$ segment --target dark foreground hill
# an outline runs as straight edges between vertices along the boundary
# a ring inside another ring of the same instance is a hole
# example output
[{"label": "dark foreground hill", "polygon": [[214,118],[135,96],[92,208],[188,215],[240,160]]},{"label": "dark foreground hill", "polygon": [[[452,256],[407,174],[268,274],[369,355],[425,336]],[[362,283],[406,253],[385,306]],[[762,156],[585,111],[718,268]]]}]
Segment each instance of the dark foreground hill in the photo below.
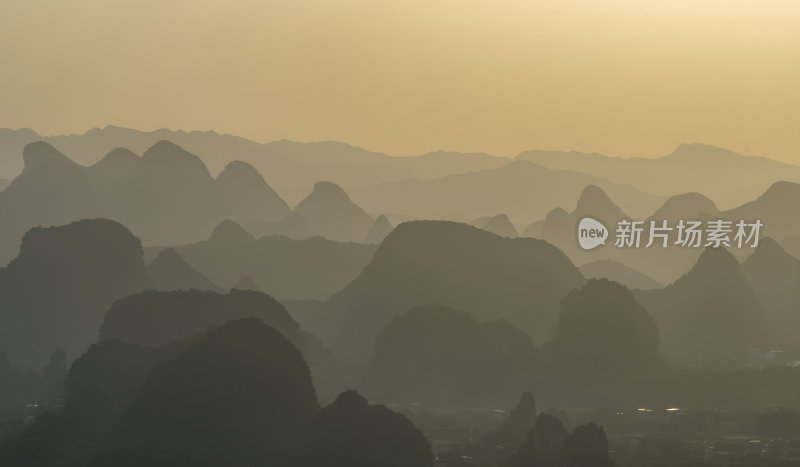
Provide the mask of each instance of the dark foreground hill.
[{"label": "dark foreground hill", "polygon": [[218,287],[202,274],[198,272],[193,268],[172,248],[166,248],[159,253],[156,258],[147,265],[147,270],[152,280],[152,285],[155,290],[189,290],[194,289],[201,290],[222,291]]},{"label": "dark foreground hill", "polygon": [[434,461],[429,442],[422,433],[404,416],[380,405],[370,405],[364,397],[354,391],[348,391],[341,394],[334,403],[318,412],[310,423],[301,433],[296,442],[295,456],[289,466],[294,467],[345,467],[356,466],[389,467],[433,467]]},{"label": "dark foreground hill", "polygon": [[367,386],[374,397],[387,401],[459,406],[501,404],[534,385],[539,363],[538,353],[528,335],[503,321],[479,322],[467,313],[436,305],[428,305],[403,314],[381,330],[376,339],[374,354],[367,373]]},{"label": "dark foreground hill", "polygon": [[648,276],[637,271],[620,262],[608,259],[595,261],[583,265],[579,268],[586,278],[604,278],[618,282],[631,289],[640,289],[645,290],[664,287],[663,285]]},{"label": "dark foreground hill", "polygon": [[282,334],[257,319],[239,319],[180,341],[157,347],[142,347],[113,340],[97,343],[73,365],[67,378],[67,402],[63,410],[46,413],[13,435],[0,440],[0,465],[7,467],[49,466],[53,465],[114,467],[191,465],[199,467],[273,465],[293,467],[365,465],[415,467],[433,466],[433,457],[427,440],[407,418],[382,406],[371,406],[354,391],[340,395],[334,404],[320,411],[308,366],[299,351]]},{"label": "dark foreground hill", "polygon": [[249,319],[230,322],[196,342],[173,359],[158,366],[150,373],[141,391],[122,416],[109,441],[98,457],[97,465],[118,467],[147,465],[154,466],[192,465],[197,466],[245,466],[283,462],[285,446],[298,428],[315,413],[318,407],[310,373],[299,351],[277,331],[257,320]]},{"label": "dark foreground hill", "polygon": [[562,252],[545,241],[533,239],[507,239],[465,224],[431,221],[417,221],[401,224],[385,239],[376,252],[372,261],[356,279],[329,300],[320,311],[320,318],[329,322],[327,339],[333,348],[352,358],[366,359],[379,330],[394,318],[414,307],[434,303],[470,312],[479,320],[504,319],[541,340],[555,323],[559,301],[568,291],[584,282],[582,275]]},{"label": "dark foreground hill", "polygon": [[34,228],[24,236],[19,254],[8,266],[0,270],[0,346],[11,359],[38,365],[44,363],[54,348],[63,348],[72,356],[79,355],[94,341],[105,311],[115,300],[148,287],[150,279],[145,268],[140,241],[121,225],[109,220],[98,219],[81,221],[59,227]]},{"label": "dark foreground hill", "polygon": [[547,346],[551,369],[558,373],[580,374],[583,379],[591,375],[615,378],[627,374],[648,371],[662,366],[659,345],[659,330],[654,320],[643,306],[639,304],[629,290],[621,284],[605,279],[590,279],[582,288],[571,291],[562,302],[557,331],[554,338]]},{"label": "dark foreground hill", "polygon": [[128,343],[146,346],[158,346],[186,338],[231,320],[246,318],[256,318],[275,328],[290,340],[294,346],[304,351],[305,345],[301,329],[282,305],[269,296],[255,291],[233,290],[224,295],[208,291],[181,291],[159,292],[150,290],[123,298],[115,303],[107,312],[99,333],[101,340],[117,339]]}]

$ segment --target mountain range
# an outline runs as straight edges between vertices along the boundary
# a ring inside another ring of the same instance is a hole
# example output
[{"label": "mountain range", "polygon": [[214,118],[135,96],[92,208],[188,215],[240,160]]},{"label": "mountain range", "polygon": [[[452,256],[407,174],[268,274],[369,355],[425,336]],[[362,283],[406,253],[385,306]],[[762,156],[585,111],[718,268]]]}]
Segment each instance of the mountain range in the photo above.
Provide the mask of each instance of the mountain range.
[{"label": "mountain range", "polygon": [[545,241],[534,239],[509,239],[465,224],[445,221],[414,221],[401,224],[381,243],[370,262],[357,277],[323,304],[317,312],[317,327],[307,329],[320,337],[335,351],[347,359],[364,361],[368,357],[378,331],[393,319],[415,307],[433,303],[472,313],[479,320],[503,319],[532,335],[535,341],[542,341],[555,323],[559,302],[568,291],[584,282],[583,276],[564,253]]},{"label": "mountain range", "polygon": [[[342,288],[360,273],[372,258],[377,245],[348,242],[339,242],[316,236],[297,241],[281,235],[268,235],[257,238],[233,221],[227,220],[218,225],[207,240],[172,247],[193,269],[224,289],[232,288],[246,275],[259,289],[281,299],[326,299]],[[162,248],[155,247],[146,249],[147,258],[161,254]]]},{"label": "mountain range", "polygon": [[525,160],[557,170],[582,171],[613,182],[631,185],[649,193],[668,195],[690,192],[701,192],[713,199],[720,205],[729,209],[753,199],[778,180],[800,182],[800,166],[787,164],[760,157],[741,155],[725,149],[703,144],[681,144],[669,155],[653,158],[622,158],[586,153],[536,150],[524,152],[517,156],[517,160]]},{"label": "mountain range", "polygon": [[215,180],[198,157],[167,141],[161,141],[152,146],[140,157],[124,149],[113,150],[93,166],[85,167],[72,161],[47,143],[39,142],[26,145],[23,151],[24,170],[0,195],[0,215],[4,220],[0,230],[0,262],[9,260],[15,252],[21,235],[31,227],[56,225],[91,217],[105,217],[122,222],[147,244],[161,244],[174,245],[202,239],[223,219],[232,217],[247,221],[267,221],[281,219],[289,214],[288,207],[265,183],[255,170],[238,163]]},{"label": "mountain range", "polygon": [[175,131],[164,129],[152,131],[142,131],[112,126],[90,130],[85,133],[44,137],[29,129],[13,130],[4,129],[0,134],[0,177],[12,178],[20,172],[21,166],[16,159],[26,143],[37,141],[46,141],[82,165],[94,164],[116,147],[125,147],[140,155],[159,140],[170,140],[203,159],[212,173],[219,173],[228,163],[239,160],[249,163],[263,174],[275,174],[268,177],[269,183],[291,204],[296,204],[306,194],[309,187],[319,180],[330,180],[347,188],[375,183],[404,180],[410,178],[433,178],[450,174],[497,167],[507,163],[508,159],[477,153],[463,153],[439,151],[419,156],[395,157],[334,141],[305,143],[283,140],[261,144],[244,138],[207,131]]},{"label": "mountain range", "polygon": [[[585,264],[605,260],[614,260],[663,284],[672,282],[689,270],[698,258],[699,249],[678,246],[674,244],[677,237],[676,227],[680,220],[689,221],[730,220],[734,226],[738,221],[754,222],[759,219],[763,225],[759,234],[759,238],[772,237],[782,243],[791,244],[791,239],[800,232],[800,226],[795,216],[785,214],[800,204],[800,184],[780,181],[775,183],[754,200],[727,211],[719,211],[710,199],[699,193],[688,193],[672,196],[650,215],[641,218],[644,222],[640,246],[636,248],[619,248],[615,246],[616,223],[620,220],[636,220],[637,217],[624,212],[601,187],[590,185],[583,189],[574,209],[570,213],[561,208],[552,209],[542,221],[535,223],[524,230],[529,235],[544,239],[562,249],[577,264]],[[601,221],[610,231],[605,247],[588,250],[579,249],[576,239],[578,221],[586,216]],[[646,247],[651,220],[659,227],[664,220],[674,229],[670,232],[670,241],[665,249],[659,243]],[[744,253],[751,248],[746,246],[740,253]]]},{"label": "mountain range", "polygon": [[[123,146],[140,155],[160,140],[169,140],[202,158],[212,174],[220,173],[230,162],[241,161],[248,163],[266,177],[269,184],[291,205],[298,203],[316,181],[328,180],[342,187],[369,212],[397,215],[410,213],[418,218],[440,218],[462,220],[505,212],[517,223],[526,224],[545,215],[505,208],[465,212],[441,199],[427,210],[418,210],[416,204],[398,206],[393,193],[403,187],[416,188],[410,181],[422,182],[475,172],[487,172],[482,177],[496,177],[492,170],[506,167],[513,160],[480,153],[464,153],[440,151],[417,156],[395,157],[334,141],[305,143],[285,140],[263,143],[208,131],[138,130],[109,126],[90,130],[83,134],[41,136],[31,129],[0,130],[0,178],[13,179],[23,168],[18,156],[27,142],[46,141],[80,164],[93,165],[114,149]],[[675,194],[694,192],[704,193],[725,210],[752,200],[778,180],[800,182],[800,167],[760,157],[739,154],[725,149],[703,144],[682,144],[666,156],[625,158],[574,152],[536,150],[521,152],[515,159],[560,172],[591,174],[594,180],[583,180],[583,185],[594,183],[607,190],[629,214],[644,217],[653,203]],[[648,199],[624,198],[608,188],[608,184],[620,185],[647,194]],[[557,199],[548,208],[571,205],[575,198],[561,201]],[[433,189],[453,182],[441,180],[429,187],[423,183],[419,189]],[[514,191],[521,197],[528,193],[515,187]],[[381,199],[369,200],[370,194],[381,194]],[[539,197],[552,186],[543,185]],[[528,174],[534,184],[536,174]]]},{"label": "mountain range", "polygon": [[748,282],[737,259],[723,248],[707,248],[702,253],[692,269],[675,282],[664,288],[635,292],[636,299],[648,310],[658,324],[664,349],[684,362],[690,361],[707,365],[748,364],[753,351],[766,351],[770,344],[770,329],[768,319],[751,286]]}]

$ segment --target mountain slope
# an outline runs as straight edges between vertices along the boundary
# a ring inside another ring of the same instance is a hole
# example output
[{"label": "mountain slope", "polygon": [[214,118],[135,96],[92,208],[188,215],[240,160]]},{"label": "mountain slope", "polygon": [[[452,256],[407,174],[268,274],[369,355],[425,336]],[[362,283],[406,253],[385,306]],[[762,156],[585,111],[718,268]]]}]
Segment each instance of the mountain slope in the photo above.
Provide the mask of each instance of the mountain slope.
[{"label": "mountain slope", "polygon": [[582,171],[613,182],[628,184],[651,193],[668,194],[691,192],[702,192],[722,206],[735,206],[752,199],[778,180],[800,181],[800,167],[779,162],[760,157],[745,156],[720,148],[703,144],[682,144],[669,155],[658,158],[622,158],[573,152],[545,151],[530,151],[521,153],[516,159],[530,161],[553,169]]},{"label": "mountain slope", "polygon": [[213,284],[209,279],[194,269],[172,248],[166,248],[160,252],[156,258],[147,266],[147,271],[151,278],[154,290],[170,291],[173,290],[189,290],[193,289],[200,290],[222,291],[218,287]]},{"label": "mountain slope", "polygon": [[606,259],[608,260],[600,260],[585,264],[580,267],[580,271],[587,279],[592,278],[605,278],[619,283],[630,289],[640,289],[644,290],[662,288],[663,285],[648,276],[641,273],[631,268],[620,262]]},{"label": "mountain slope", "polygon": [[500,214],[489,219],[481,228],[500,236],[510,238],[517,238],[519,235],[516,229],[505,214]]},{"label": "mountain slope", "polygon": [[228,164],[214,181],[230,218],[244,225],[250,222],[265,221],[269,222],[282,220],[291,212],[285,201],[269,186],[256,169],[246,162],[235,161]]},{"label": "mountain slope", "polygon": [[357,275],[371,259],[377,246],[364,244],[338,242],[319,237],[313,237],[302,240],[295,240],[282,236],[266,236],[256,239],[233,221],[226,221],[218,226],[209,240],[174,247],[179,255],[196,270],[224,289],[229,289],[243,276],[248,276],[264,291],[280,299],[295,298],[325,299],[342,288]]},{"label": "mountain slope", "polygon": [[753,289],[770,321],[777,338],[777,345],[781,348],[789,350],[797,356],[800,351],[796,333],[800,323],[800,260],[790,255],[776,242],[770,238],[763,238],[753,253],[742,264],[742,271],[750,285]]},{"label": "mountain slope", "polygon": [[394,228],[385,215],[378,216],[364,239],[364,243],[371,244],[378,244],[382,242],[385,237],[389,235]]},{"label": "mountain slope", "polygon": [[[261,143],[235,136],[208,131],[186,131],[162,129],[151,131],[142,131],[112,126],[90,130],[83,134],[60,135],[42,138],[85,166],[93,164],[115,147],[124,146],[139,154],[160,140],[170,140],[202,158],[212,173],[218,173],[230,162],[237,160],[249,163],[261,173],[269,176],[271,186],[293,206],[307,194],[307,187],[319,180],[330,180],[349,190],[366,184],[416,179],[428,179],[452,174],[497,167],[506,163],[508,159],[477,153],[436,152],[413,157],[391,157],[385,154],[334,141],[316,142],[300,142],[285,140]],[[9,148],[16,147],[8,137]],[[3,148],[3,139],[0,133],[0,148]],[[10,178],[18,172],[5,175]],[[35,140],[43,139],[36,135]]]},{"label": "mountain slope", "polygon": [[748,362],[750,349],[766,350],[769,340],[769,332],[767,319],[761,306],[735,258],[723,248],[706,248],[690,271],[672,284],[662,289],[635,292],[637,299],[651,313],[658,323],[665,350],[686,359],[691,364],[725,365],[734,362],[741,364]]},{"label": "mountain slope", "polygon": [[168,141],[159,141],[144,153],[132,174],[108,198],[103,208],[105,215],[119,220],[130,228],[148,244],[178,244],[202,238],[224,217],[224,208],[217,194],[214,182],[202,161],[196,156]]},{"label": "mountain slope", "polygon": [[[630,247],[620,248],[615,245],[616,241],[617,222],[621,220],[635,220],[621,210],[613,200],[598,186],[591,185],[584,188],[573,211],[568,212],[561,208],[553,209],[546,217],[542,225],[541,237],[559,247],[572,258],[575,263],[583,264],[606,260],[619,262],[663,284],[672,282],[691,268],[700,253],[700,248],[683,248],[668,242],[667,249],[657,242],[647,248],[650,224],[648,219],[642,225],[642,231],[639,248]],[[589,250],[582,250],[576,241],[578,224],[585,216],[602,222],[609,231],[605,246]],[[668,210],[663,212],[670,212],[676,204],[674,200],[667,203]],[[675,240],[675,231],[671,239]]]},{"label": "mountain slope", "polygon": [[367,371],[367,385],[371,396],[381,400],[399,402],[415,402],[434,405],[486,405],[503,403],[535,383],[539,361],[538,352],[528,335],[503,321],[479,322],[468,313],[437,305],[427,305],[412,310],[396,318],[380,331],[376,339],[374,354]]},{"label": "mountain slope", "polygon": [[326,238],[338,241],[351,241],[360,242],[365,238],[374,221],[366,212],[353,202],[345,192],[336,184],[329,182],[317,182],[314,186],[312,193],[295,207],[294,211],[307,219],[313,232]]},{"label": "mountain slope", "polygon": [[502,212],[516,222],[540,219],[555,206],[566,206],[574,204],[576,194],[586,186],[594,184],[601,187],[633,213],[651,212],[661,201],[661,197],[647,194],[630,186],[617,184],[584,173],[552,170],[541,165],[523,161],[514,161],[502,167],[422,181],[409,180],[401,182],[378,184],[362,189],[353,190],[353,199],[368,211],[398,214],[408,214],[431,219],[469,220]]},{"label": "mountain slope", "polygon": [[583,278],[578,270],[561,251],[544,241],[533,239],[507,239],[465,224],[440,221],[415,221],[400,224],[381,244],[370,263],[356,279],[327,301],[320,313],[329,323],[326,338],[333,348],[349,358],[363,360],[369,353],[374,339],[380,329],[394,318],[414,307],[434,303],[470,312],[478,319],[504,319],[541,340],[554,324],[559,302],[566,292],[583,283]]},{"label": "mountain slope", "polygon": [[784,181],[780,181],[773,184],[763,193],[754,200],[735,208],[721,213],[720,217],[732,220],[735,223],[741,220],[752,222],[758,219],[763,223],[761,236],[769,236],[776,239],[782,239],[788,236],[800,234],[800,216],[795,215],[800,205],[800,183],[795,183]]},{"label": "mountain slope", "polygon": [[305,341],[300,327],[289,315],[285,308],[271,297],[260,292],[235,290],[225,294],[199,290],[162,292],[149,290],[118,300],[106,313],[99,334],[101,340],[117,339],[127,343],[151,347],[161,346],[170,342],[185,339],[231,320],[246,318],[255,318],[275,328],[297,347],[301,352],[305,351]]},{"label": "mountain slope", "polygon": [[0,194],[0,264],[4,264],[12,258],[18,250],[20,240],[25,232],[33,227],[58,225],[84,218],[96,216],[96,195],[93,185],[83,167],[74,163],[47,143],[38,142],[27,145],[23,151],[24,169]]},{"label": "mountain slope", "polygon": [[94,341],[104,313],[115,300],[148,287],[150,283],[142,257],[141,242],[119,223],[103,219],[78,221],[64,226],[45,228],[34,228],[25,234],[19,254],[8,266],[0,270],[0,345],[12,359],[28,363],[40,363],[46,361],[53,348],[63,348],[73,357],[79,355]]}]

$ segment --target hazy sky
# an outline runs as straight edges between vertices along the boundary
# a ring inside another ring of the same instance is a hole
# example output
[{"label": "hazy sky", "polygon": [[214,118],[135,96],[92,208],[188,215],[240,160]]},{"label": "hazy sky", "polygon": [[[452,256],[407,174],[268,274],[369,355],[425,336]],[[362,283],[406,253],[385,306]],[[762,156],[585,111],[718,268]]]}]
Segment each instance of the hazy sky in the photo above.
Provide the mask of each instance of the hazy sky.
[{"label": "hazy sky", "polygon": [[440,149],[482,151],[508,156],[532,148],[588,150],[623,156],[665,155],[681,142],[703,142],[800,164],[800,0],[641,0],[637,1],[493,0],[297,0],[275,1],[191,0],[0,0],[0,127],[31,127],[43,134],[78,132],[109,124],[138,128],[211,129],[263,141],[286,138],[304,141],[334,139],[394,154],[408,154]]}]

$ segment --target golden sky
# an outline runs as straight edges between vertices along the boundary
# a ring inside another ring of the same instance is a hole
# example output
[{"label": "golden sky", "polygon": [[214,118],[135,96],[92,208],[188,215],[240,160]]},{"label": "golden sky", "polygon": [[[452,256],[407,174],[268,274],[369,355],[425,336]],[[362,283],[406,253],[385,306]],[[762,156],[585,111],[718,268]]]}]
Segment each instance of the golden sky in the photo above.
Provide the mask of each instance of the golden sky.
[{"label": "golden sky", "polygon": [[136,128],[211,129],[263,141],[285,138],[304,141],[333,139],[396,155],[444,149],[511,155],[530,148],[575,150],[623,156],[660,156],[684,142],[702,142],[800,164],[800,0],[615,0],[297,0],[263,1],[203,0],[0,0],[0,127],[31,127],[43,134],[79,132],[109,124]]}]

